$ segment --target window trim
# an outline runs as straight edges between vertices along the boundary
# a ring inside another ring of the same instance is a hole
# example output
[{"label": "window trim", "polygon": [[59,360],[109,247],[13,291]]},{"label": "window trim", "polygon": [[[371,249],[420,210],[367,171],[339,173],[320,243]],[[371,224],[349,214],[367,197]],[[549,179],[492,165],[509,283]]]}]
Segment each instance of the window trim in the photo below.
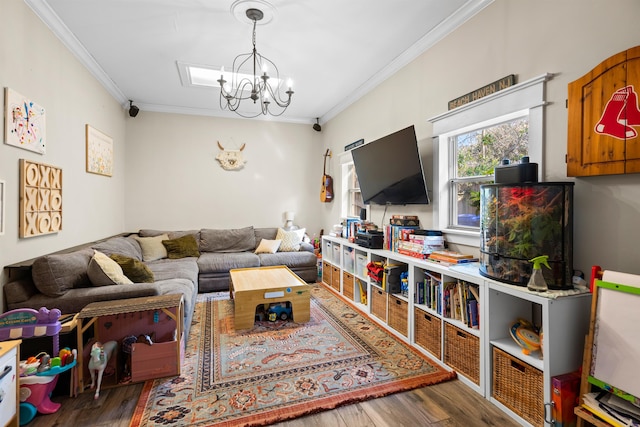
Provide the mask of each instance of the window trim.
[{"label": "window trim", "polygon": [[433,190],[438,192],[433,201],[434,223],[446,236],[448,242],[476,247],[480,246],[479,231],[448,228],[451,203],[451,197],[448,184],[450,175],[449,165],[451,152],[448,136],[483,122],[527,110],[529,111],[529,160],[538,164],[539,178],[544,176],[544,160],[543,156],[544,138],[544,106],[547,105],[545,83],[553,78],[553,74],[547,73],[539,76],[428,119],[433,125],[434,157],[434,177]]}]

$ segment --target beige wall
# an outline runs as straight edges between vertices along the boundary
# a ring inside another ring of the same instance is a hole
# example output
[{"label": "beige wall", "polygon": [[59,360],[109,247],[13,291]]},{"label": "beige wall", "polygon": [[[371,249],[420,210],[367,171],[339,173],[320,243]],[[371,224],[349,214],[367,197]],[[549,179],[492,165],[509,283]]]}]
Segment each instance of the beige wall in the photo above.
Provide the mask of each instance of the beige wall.
[{"label": "beige wall", "polygon": [[[512,73],[522,82],[549,72],[557,75],[547,84],[547,99],[552,103],[546,108],[545,181],[567,180],[565,163],[567,122],[565,103],[568,83],[582,76],[607,57],[640,44],[637,28],[640,11],[640,2],[633,0],[497,0],[492,4],[366,96],[323,126],[323,139],[336,151],[341,151],[344,145],[361,138],[368,142],[411,124],[415,125],[423,160],[427,167],[427,185],[433,184],[431,126],[427,120],[446,111],[448,101]],[[640,274],[640,266],[635,248],[640,238],[640,175],[632,175],[575,179],[574,216],[574,266],[588,275],[592,264],[598,264],[605,268]],[[432,206],[418,208],[388,208],[385,218],[386,223],[390,214],[415,212],[419,215],[424,228],[432,227]],[[335,204],[325,219],[325,228],[336,222],[340,210]],[[374,207],[372,220],[380,224],[384,207]]]},{"label": "beige wall", "polygon": [[[143,112],[129,122],[127,128],[126,164],[127,176],[125,212],[127,230],[146,228],[171,229],[212,228],[232,228],[248,226],[270,227],[284,225],[284,211],[296,212],[294,224],[308,228],[309,235],[319,235],[321,220],[320,188],[322,169],[322,147],[319,134],[313,130],[311,125],[289,124],[257,120],[232,119]],[[224,170],[215,158],[219,154],[218,141],[227,149],[236,150],[246,143],[242,153],[246,164],[242,169],[233,171]]]},{"label": "beige wall", "polygon": [[[46,154],[42,155],[0,143],[0,178],[6,182],[5,235],[0,236],[0,265],[5,265],[121,232],[124,226],[124,185],[125,179],[124,144],[126,123],[124,110],[106,91],[21,0],[2,0],[0,4],[0,87],[10,87],[46,108]],[[63,170],[63,229],[59,233],[25,239],[18,238],[19,162],[22,158],[55,166]],[[85,173],[85,127],[87,123],[113,138],[115,157],[113,178]],[[4,135],[4,120],[0,120],[0,134]]]}]

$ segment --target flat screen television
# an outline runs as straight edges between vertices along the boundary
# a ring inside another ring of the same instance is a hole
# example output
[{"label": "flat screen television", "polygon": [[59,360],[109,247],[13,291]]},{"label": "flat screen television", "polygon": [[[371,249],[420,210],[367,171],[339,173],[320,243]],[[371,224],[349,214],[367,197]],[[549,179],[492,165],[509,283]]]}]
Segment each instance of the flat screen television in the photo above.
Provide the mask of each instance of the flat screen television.
[{"label": "flat screen television", "polygon": [[414,125],[406,128],[351,150],[364,204],[392,205],[429,204],[429,199],[421,161],[418,148]]}]

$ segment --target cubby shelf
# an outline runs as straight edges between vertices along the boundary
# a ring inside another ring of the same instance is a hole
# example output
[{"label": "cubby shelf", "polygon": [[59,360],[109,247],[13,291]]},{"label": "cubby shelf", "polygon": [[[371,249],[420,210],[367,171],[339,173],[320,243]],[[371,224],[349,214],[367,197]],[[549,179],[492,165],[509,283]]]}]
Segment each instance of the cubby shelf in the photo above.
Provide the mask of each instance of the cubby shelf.
[{"label": "cubby shelf", "polygon": [[[389,331],[441,365],[456,371],[461,381],[493,403],[522,425],[541,425],[550,420],[551,377],[577,370],[581,366],[585,337],[587,333],[590,315],[591,293],[563,292],[568,295],[530,293],[526,288],[503,284],[480,275],[477,263],[448,267],[386,250],[363,248],[342,238],[323,236],[323,281],[329,288],[355,302],[356,306]],[[439,278],[442,283],[462,281],[476,286],[479,297],[479,328],[472,328],[460,320],[448,317],[442,313],[440,299],[440,310],[416,302],[417,282],[423,282],[426,277]],[[538,375],[542,382],[544,406],[532,415],[520,413],[518,402],[512,402],[495,392],[501,388],[493,365],[494,353],[500,351]],[[366,264],[371,261],[407,265],[409,287],[408,294],[388,293],[366,276]],[[526,355],[510,336],[510,326],[521,317],[543,328],[542,343],[543,350]],[[359,289],[359,282],[366,288],[364,302]],[[353,278],[353,287],[349,282]]]}]

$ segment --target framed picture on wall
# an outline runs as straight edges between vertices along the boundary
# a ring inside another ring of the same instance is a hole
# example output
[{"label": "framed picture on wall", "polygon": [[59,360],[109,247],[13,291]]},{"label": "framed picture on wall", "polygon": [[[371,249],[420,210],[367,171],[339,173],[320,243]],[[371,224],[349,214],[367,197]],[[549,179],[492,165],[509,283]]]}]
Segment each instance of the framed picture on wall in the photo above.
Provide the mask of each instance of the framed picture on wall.
[{"label": "framed picture on wall", "polygon": [[7,87],[5,90],[5,131],[4,140],[6,144],[31,151],[41,154],[45,154],[46,150],[46,130],[45,109],[36,103],[17,92]]},{"label": "framed picture on wall", "polygon": [[6,184],[4,180],[0,180],[0,235],[3,235],[5,231],[5,200]]},{"label": "framed picture on wall", "polygon": [[86,123],[86,172],[108,176],[112,176],[113,168],[113,142],[112,138],[94,128]]}]

